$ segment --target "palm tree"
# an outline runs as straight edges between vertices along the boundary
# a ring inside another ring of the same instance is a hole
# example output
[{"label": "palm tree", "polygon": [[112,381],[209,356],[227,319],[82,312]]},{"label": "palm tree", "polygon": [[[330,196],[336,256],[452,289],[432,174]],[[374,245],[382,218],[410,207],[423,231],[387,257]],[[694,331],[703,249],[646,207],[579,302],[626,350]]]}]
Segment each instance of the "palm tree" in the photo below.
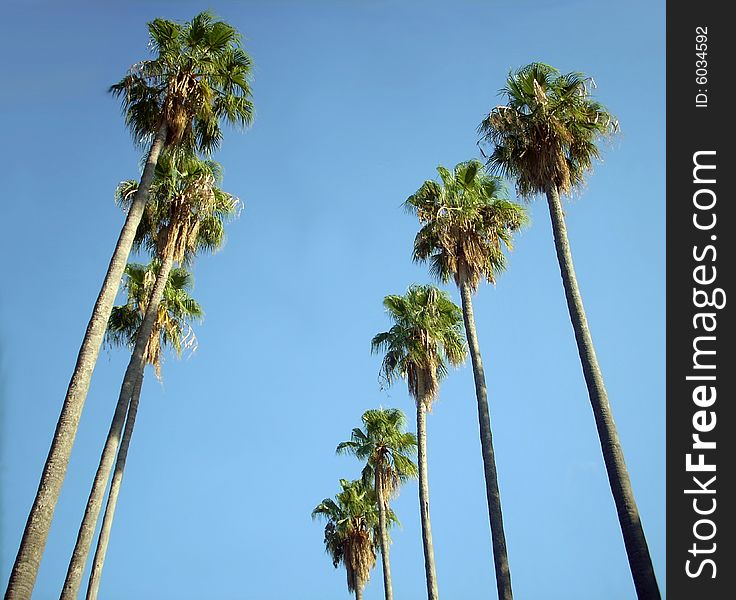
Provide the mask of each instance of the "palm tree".
[{"label": "palm tree", "polygon": [[389,510],[389,500],[398,493],[399,485],[406,480],[417,476],[417,465],[410,459],[416,452],[417,441],[415,435],[405,431],[406,417],[400,409],[382,409],[368,410],[363,414],[362,419],[365,429],[354,428],[350,440],[339,444],[337,448],[337,453],[350,453],[366,463],[363,473],[364,480],[373,482],[379,514],[378,535],[381,550],[384,581],[385,600],[392,600],[393,596],[389,555],[389,542],[387,528],[387,514]]},{"label": "palm tree", "polygon": [[30,511],[6,591],[6,600],[30,600],[54,513],[65,475],[91,379],[113,305],[154,175],[154,171],[161,151],[176,144],[193,145],[206,152],[216,148],[222,136],[219,123],[228,122],[246,127],[254,118],[249,81],[251,61],[241,47],[238,31],[205,11],[184,25],[159,18],[149,23],[150,45],[157,57],[137,63],[126,77],[110,89],[113,94],[122,98],[126,122],[138,144],[150,144],[140,182],[115,248],[83,339],[32,507]]},{"label": "palm tree", "polygon": [[512,592],[488,402],[486,383],[473,312],[472,297],[483,279],[494,284],[496,275],[506,267],[503,245],[511,249],[511,234],[528,221],[523,207],[508,200],[500,180],[487,174],[479,161],[468,161],[457,165],[452,172],[441,166],[437,168],[442,183],[428,180],[405,203],[406,207],[419,218],[421,228],[415,239],[413,258],[419,262],[429,261],[431,272],[445,284],[452,278],[460,289],[465,329],[472,362],[478,408],[480,434],[498,597],[503,600],[511,600]]},{"label": "palm tree", "polygon": [[342,490],[334,499],[326,498],[312,511],[312,519],[320,517],[327,521],[324,532],[324,542],[327,553],[331,556],[335,569],[342,563],[346,570],[348,591],[354,593],[356,600],[362,600],[364,588],[370,577],[370,572],[376,561],[374,530],[378,522],[375,494],[372,488],[363,480],[349,481],[341,479],[340,483]]},{"label": "palm tree", "polygon": [[515,179],[518,192],[522,197],[530,198],[537,194],[546,194],[551,219],[556,252],[571,320],[611,488],[637,593],[639,598],[656,599],[660,596],[648,548],[589,328],[574,268],[560,197],[581,185],[594,160],[600,157],[597,140],[616,131],[618,127],[616,119],[590,95],[591,80],[581,73],[562,74],[546,64],[533,63],[510,74],[502,91],[506,104],[493,109],[478,127],[483,139],[494,147],[487,161],[496,172]]},{"label": "palm tree", "polygon": [[[142,221],[142,230],[137,235],[137,243],[156,250],[161,263],[124,377],[110,430],[108,434],[69,566],[61,598],[65,600],[74,600],[77,596],[104,494],[125,422],[125,417],[136,382],[142,377],[145,364],[145,349],[153,331],[168,277],[174,263],[185,264],[190,263],[197,251],[218,249],[224,237],[223,222],[237,212],[240,201],[218,188],[221,177],[220,167],[216,163],[177,153],[163,156],[157,167],[155,179],[151,189],[152,200],[148,210],[152,215]],[[124,205],[132,183],[124,182],[118,191]]]},{"label": "palm tree", "polygon": [[381,373],[389,385],[399,377],[406,379],[409,392],[416,403],[418,455],[419,497],[428,599],[435,600],[439,599],[430,521],[426,434],[426,416],[439,392],[439,382],[447,373],[447,365],[459,366],[465,359],[466,349],[462,334],[462,317],[460,309],[452,302],[447,294],[430,285],[412,285],[405,296],[393,295],[386,296],[383,304],[395,324],[388,331],[377,334],[372,341],[372,352],[384,352]]},{"label": "palm tree", "polygon": [[[146,363],[152,365],[159,379],[161,375],[162,350],[170,347],[180,357],[183,349],[196,349],[196,339],[189,324],[193,320],[200,320],[203,315],[201,307],[187,292],[192,286],[192,276],[183,267],[171,270],[152,335],[148,341],[144,355]],[[124,285],[129,298],[125,305],[114,307],[108,324],[107,339],[111,346],[125,346],[132,350],[146,310],[150,292],[160,266],[155,261],[146,266],[130,263],[126,268],[127,277]],[[86,600],[94,600],[97,596],[103,566],[126,462],[128,450],[135,423],[143,380],[143,376],[136,382],[128,410],[122,439],[116,461],[106,507],[90,574]]]}]

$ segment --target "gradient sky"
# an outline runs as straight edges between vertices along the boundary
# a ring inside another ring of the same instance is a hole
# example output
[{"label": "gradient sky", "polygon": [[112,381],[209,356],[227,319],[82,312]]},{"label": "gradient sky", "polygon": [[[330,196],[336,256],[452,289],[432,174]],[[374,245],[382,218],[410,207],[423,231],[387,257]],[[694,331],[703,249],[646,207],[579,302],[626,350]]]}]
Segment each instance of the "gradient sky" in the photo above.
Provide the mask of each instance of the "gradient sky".
[{"label": "gradient sky", "polygon": [[[254,62],[255,125],[244,133],[229,130],[217,159],[225,168],[224,187],[246,203],[222,253],[197,261],[195,295],[206,311],[195,355],[165,362],[163,383],[147,377],[102,583],[102,598],[121,599],[334,600],[348,598],[343,569],[334,570],[321,544],[323,525],[310,519],[312,507],[338,491],[338,479],[358,477],[360,464],[333,451],[369,407],[401,407],[414,428],[414,409],[403,384],[381,391],[377,375],[381,359],[369,353],[370,337],[390,326],[381,306],[383,296],[429,280],[428,272],[409,259],[417,223],[400,206],[436,169],[478,156],[476,126],[492,106],[509,70],[536,60],[594,76],[597,98],[619,117],[623,132],[607,145],[585,189],[566,204],[570,239],[586,308],[660,585],[665,579],[665,394],[664,2],[516,1],[265,1],[209,3],[209,7],[240,30]],[[4,590],[86,325],[124,216],[112,200],[117,182],[138,176],[140,156],[125,130],[118,105],[105,91],[131,64],[148,56],[146,22],[156,17],[186,20],[207,7],[200,2],[33,2],[6,4],[0,24],[0,46],[6,58],[0,95],[4,175],[2,252],[5,273],[0,293],[1,445],[0,583]],[[517,237],[508,272],[476,295],[475,311],[487,378],[512,578],[517,598],[556,600],[617,600],[635,596],[566,308],[544,201],[531,206],[532,225]],[[496,596],[471,368],[468,364],[447,378],[428,423],[431,507],[440,594],[449,600]],[[99,359],[33,598],[57,599],[127,359],[124,352],[103,350]],[[397,599],[426,598],[415,481],[405,486],[394,506],[404,527],[393,532],[392,567]],[[366,600],[383,598],[379,565],[366,588]]]}]

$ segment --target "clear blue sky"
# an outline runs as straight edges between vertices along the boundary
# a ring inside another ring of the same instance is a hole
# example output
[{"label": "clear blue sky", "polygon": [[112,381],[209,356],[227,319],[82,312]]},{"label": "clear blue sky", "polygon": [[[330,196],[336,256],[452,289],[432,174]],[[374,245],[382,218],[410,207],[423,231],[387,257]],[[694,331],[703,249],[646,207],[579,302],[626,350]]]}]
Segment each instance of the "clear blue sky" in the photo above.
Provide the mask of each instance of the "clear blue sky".
[{"label": "clear blue sky", "polygon": [[[322,547],[322,524],[309,520],[312,507],[338,490],[338,479],[358,476],[360,464],[333,452],[368,408],[396,405],[414,417],[405,386],[379,390],[379,358],[369,354],[370,338],[389,325],[381,305],[383,296],[429,280],[427,271],[409,261],[417,224],[400,206],[435,170],[477,156],[475,127],[492,106],[509,70],[536,60],[594,76],[597,97],[619,117],[623,132],[608,146],[583,192],[567,204],[569,233],[584,299],[660,585],[665,578],[665,397],[664,2],[516,1],[349,1],[210,2],[209,8],[241,30],[256,66],[253,86],[258,118],[246,134],[230,131],[217,158],[225,167],[224,187],[246,202],[241,218],[230,227],[225,250],[196,264],[196,295],[207,314],[198,330],[199,350],[187,360],[165,362],[163,383],[147,378],[102,584],[103,598],[122,599],[337,600],[348,598],[343,570],[334,571]],[[112,199],[117,181],[138,176],[139,158],[107,87],[147,54],[146,22],[157,16],[186,20],[209,5],[196,2],[34,2],[6,5],[0,27],[4,69],[0,100],[4,173],[0,321],[2,345],[0,585],[4,590],[83,334],[123,218]],[[513,585],[518,599],[617,600],[635,596],[564,301],[546,205],[531,204],[532,226],[518,236],[508,272],[476,296],[475,311],[488,382]],[[428,421],[431,504],[440,593],[449,600],[495,596],[471,368],[466,366],[450,374]],[[102,351],[33,597],[54,600],[58,595],[127,358],[122,351]],[[416,483],[409,483],[394,505],[404,527],[393,534],[392,559],[397,599],[420,600],[425,594]],[[366,600],[382,598],[380,566],[366,588]]]}]

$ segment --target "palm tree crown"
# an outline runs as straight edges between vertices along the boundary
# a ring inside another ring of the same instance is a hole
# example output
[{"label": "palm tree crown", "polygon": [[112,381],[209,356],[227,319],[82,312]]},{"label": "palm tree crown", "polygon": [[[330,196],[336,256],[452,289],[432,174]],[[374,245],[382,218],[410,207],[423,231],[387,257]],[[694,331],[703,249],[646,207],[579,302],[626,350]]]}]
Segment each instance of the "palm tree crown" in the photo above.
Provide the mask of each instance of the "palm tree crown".
[{"label": "palm tree crown", "polygon": [[[193,320],[201,320],[203,313],[201,306],[188,294],[193,282],[192,274],[182,268],[176,268],[171,271],[159,309],[155,326],[145,351],[144,358],[147,363],[152,365],[160,378],[162,350],[167,347],[172,348],[180,357],[183,350],[196,348],[196,339],[189,323]],[[105,339],[109,345],[134,347],[136,336],[143,320],[152,288],[161,265],[156,260],[147,266],[133,263],[126,266],[124,286],[128,297],[126,304],[113,307]]]},{"label": "palm tree crown", "polygon": [[[224,242],[224,223],[237,215],[242,205],[240,200],[219,188],[222,180],[222,169],[218,163],[182,153],[165,153],[159,159],[147,204],[134,241],[134,250],[144,249],[163,258],[170,251],[174,261],[183,264],[190,264],[195,256],[203,251],[215,252]],[[138,183],[134,179],[120,183],[115,194],[123,209],[128,207],[138,188]]]},{"label": "palm tree crown", "polygon": [[478,127],[483,139],[494,147],[487,161],[492,169],[504,176],[516,178],[518,192],[524,197],[546,192],[549,185],[555,185],[559,193],[564,194],[583,182],[585,172],[591,168],[593,160],[599,158],[597,139],[618,130],[618,121],[590,95],[591,79],[578,72],[563,74],[553,67],[540,63],[533,63],[509,74],[506,85],[500,92],[507,101],[506,105],[494,107]]},{"label": "palm tree crown", "polygon": [[364,429],[354,428],[349,441],[340,443],[337,447],[337,452],[350,454],[367,463],[363,473],[363,479],[369,482],[373,481],[376,475],[381,478],[381,486],[387,500],[397,493],[399,485],[405,480],[417,477],[417,467],[411,457],[416,455],[417,437],[412,433],[404,431],[406,426],[406,416],[400,409],[381,409],[367,410],[362,417]]},{"label": "palm tree crown", "polygon": [[378,513],[374,491],[370,485],[362,480],[350,481],[340,479],[342,491],[333,498],[326,498],[312,510],[312,518],[324,518],[327,522],[324,532],[325,549],[332,559],[335,569],[342,563],[346,569],[348,590],[352,592],[362,589],[369,579],[371,570],[376,563],[376,539],[374,533],[378,523]]},{"label": "palm tree crown", "polygon": [[149,46],[156,54],[155,58],[136,63],[122,80],[109,89],[115,95],[121,97],[127,125],[138,143],[148,143],[163,124],[167,130],[166,146],[182,145],[208,153],[217,148],[222,138],[219,122],[225,121],[242,126],[248,126],[253,120],[250,83],[251,60],[240,44],[240,36],[236,29],[205,11],[184,24],[158,18],[148,24],[150,41]]},{"label": "palm tree crown", "polygon": [[[460,308],[453,303],[447,293],[431,285],[412,285],[405,296],[391,295],[385,297],[383,304],[395,323],[389,331],[377,334],[372,341],[372,352],[385,352],[381,372],[390,385],[397,377],[406,378],[410,394],[414,399],[425,403],[424,409],[429,410],[433,399],[438,395],[439,382],[447,373],[447,363],[456,366],[462,364],[467,353],[462,331],[462,314]],[[419,383],[421,379],[424,388],[420,398]]]},{"label": "palm tree crown", "polygon": [[445,284],[452,277],[459,286],[465,279],[475,291],[483,278],[494,284],[496,274],[504,269],[506,264],[503,246],[512,249],[511,235],[528,221],[524,207],[508,200],[505,188],[500,179],[489,175],[479,161],[471,160],[457,165],[452,172],[440,165],[437,169],[442,182],[427,180],[405,203],[406,208],[418,217],[422,226],[415,239],[413,256],[415,261],[429,261],[431,272]]}]

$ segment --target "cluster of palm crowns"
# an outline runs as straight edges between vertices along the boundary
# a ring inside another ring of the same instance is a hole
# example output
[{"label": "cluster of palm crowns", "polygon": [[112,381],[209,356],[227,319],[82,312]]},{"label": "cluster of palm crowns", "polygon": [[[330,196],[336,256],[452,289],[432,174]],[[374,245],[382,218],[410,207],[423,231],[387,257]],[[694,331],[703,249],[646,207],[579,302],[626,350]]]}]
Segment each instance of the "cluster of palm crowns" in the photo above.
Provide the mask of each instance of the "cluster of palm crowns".
[{"label": "cluster of palm crowns", "polygon": [[[151,364],[160,378],[163,350],[171,349],[178,354],[197,345],[190,323],[202,318],[202,307],[190,296],[193,281],[190,270],[197,255],[218,250],[224,241],[224,224],[239,214],[241,201],[221,189],[222,167],[209,158],[222,142],[222,123],[245,127],[254,119],[250,85],[251,60],[242,47],[238,30],[205,11],[184,24],[159,18],[148,24],[152,58],[134,64],[124,78],[109,90],[121,100],[125,121],[137,145],[147,151],[140,180],[123,181],[116,189],[116,199],[127,214],[84,337],[48,455],[4,598],[25,600],[31,597],[95,365],[103,342],[127,347],[131,354],[60,596],[63,600],[77,599],[108,484],[110,488],[86,591],[87,599],[96,599],[146,367]],[[151,255],[149,264],[128,263],[131,250]],[[124,305],[113,306],[121,283],[128,297]]]},{"label": "cluster of palm crowns", "polygon": [[[416,405],[417,435],[405,431],[405,415],[398,409],[369,410],[337,452],[352,453],[365,464],[360,480],[341,480],[341,492],[317,505],[312,515],[326,518],[324,542],[335,566],[345,565],[349,590],[359,599],[380,550],[386,600],[392,600],[388,528],[398,520],[389,505],[403,481],[417,476],[428,600],[439,598],[430,525],[426,451],[426,416],[450,367],[460,365],[470,353],[474,377],[498,598],[510,600],[512,595],[485,380],[471,301],[482,281],[493,282],[506,265],[505,250],[511,250],[511,236],[528,221],[524,207],[509,200],[501,178],[512,179],[522,199],[542,194],[547,198],[565,293],[638,598],[660,598],[657,584],[591,338],[573,266],[560,199],[578,186],[598,155],[596,140],[616,130],[617,121],[590,96],[589,79],[578,73],[562,74],[548,65],[534,63],[511,73],[502,92],[507,104],[494,108],[480,123],[481,144],[491,149],[484,162],[473,160],[458,164],[452,171],[438,166],[439,181],[428,180],[405,203],[421,224],[414,243],[413,260],[428,263],[431,273],[443,283],[454,281],[461,293],[462,309],[454,304],[447,293],[431,285],[413,285],[405,295],[386,296],[383,303],[394,324],[371,340],[373,351],[383,354],[381,372],[388,384],[403,378]],[[223,122],[246,127],[253,119],[250,84],[251,63],[234,28],[205,11],[184,24],[159,18],[148,24],[153,59],[137,62],[111,92],[121,99],[127,126],[138,144],[148,148],[140,180],[120,183],[115,196],[127,215],[86,330],[32,508],[25,527],[5,596],[6,600],[30,600],[102,341],[127,347],[131,354],[61,593],[62,600],[77,599],[108,482],[110,487],[86,593],[87,600],[96,598],[147,363],[160,375],[162,353],[167,347],[179,354],[197,344],[190,323],[202,317],[201,306],[189,295],[193,280],[189,271],[197,254],[216,251],[224,240],[224,224],[239,213],[240,200],[221,190],[222,169],[208,157],[220,146]],[[148,251],[150,264],[127,263],[131,251]],[[126,304],[113,306],[121,282],[128,296]]]},{"label": "cluster of palm crowns", "polygon": [[[426,439],[426,416],[450,367],[460,365],[469,353],[473,371],[497,595],[500,600],[513,598],[491,425],[487,387],[471,299],[484,281],[493,284],[506,266],[506,251],[512,250],[512,236],[529,222],[525,206],[509,200],[504,179],[513,180],[518,196],[527,201],[541,194],[547,198],[560,272],[603,455],[638,599],[657,600],[660,594],[589,329],[573,264],[560,197],[581,185],[599,154],[597,140],[618,130],[618,121],[591,96],[592,80],[579,73],[562,74],[546,64],[533,63],[510,73],[501,94],[506,103],[491,110],[478,126],[479,144],[484,161],[472,160],[457,164],[452,170],[438,166],[438,180],[426,180],[404,205],[420,221],[413,248],[413,261],[427,264],[432,275],[442,283],[454,282],[461,296],[461,308],[453,303],[448,293],[432,285],[412,285],[405,295],[386,296],[383,304],[394,325],[372,339],[372,351],[384,354],[380,373],[389,384],[403,378],[417,407],[417,466],[401,453],[406,449],[391,444],[403,434],[404,417],[397,409],[367,411],[363,416],[365,430],[355,429],[351,440],[338,446],[338,451],[350,451],[367,463],[361,481],[341,481],[342,492],[318,505],[312,514],[327,519],[324,542],[336,568],[342,562],[347,572],[349,590],[360,600],[378,549],[382,555],[385,600],[393,600],[387,528],[396,519],[387,502],[398,486],[386,489],[383,478],[398,482],[416,474],[419,480],[419,503],[428,600],[439,600],[430,518]],[[389,431],[384,424],[391,415],[401,415]],[[396,468],[396,455],[409,468],[402,472]]]}]

